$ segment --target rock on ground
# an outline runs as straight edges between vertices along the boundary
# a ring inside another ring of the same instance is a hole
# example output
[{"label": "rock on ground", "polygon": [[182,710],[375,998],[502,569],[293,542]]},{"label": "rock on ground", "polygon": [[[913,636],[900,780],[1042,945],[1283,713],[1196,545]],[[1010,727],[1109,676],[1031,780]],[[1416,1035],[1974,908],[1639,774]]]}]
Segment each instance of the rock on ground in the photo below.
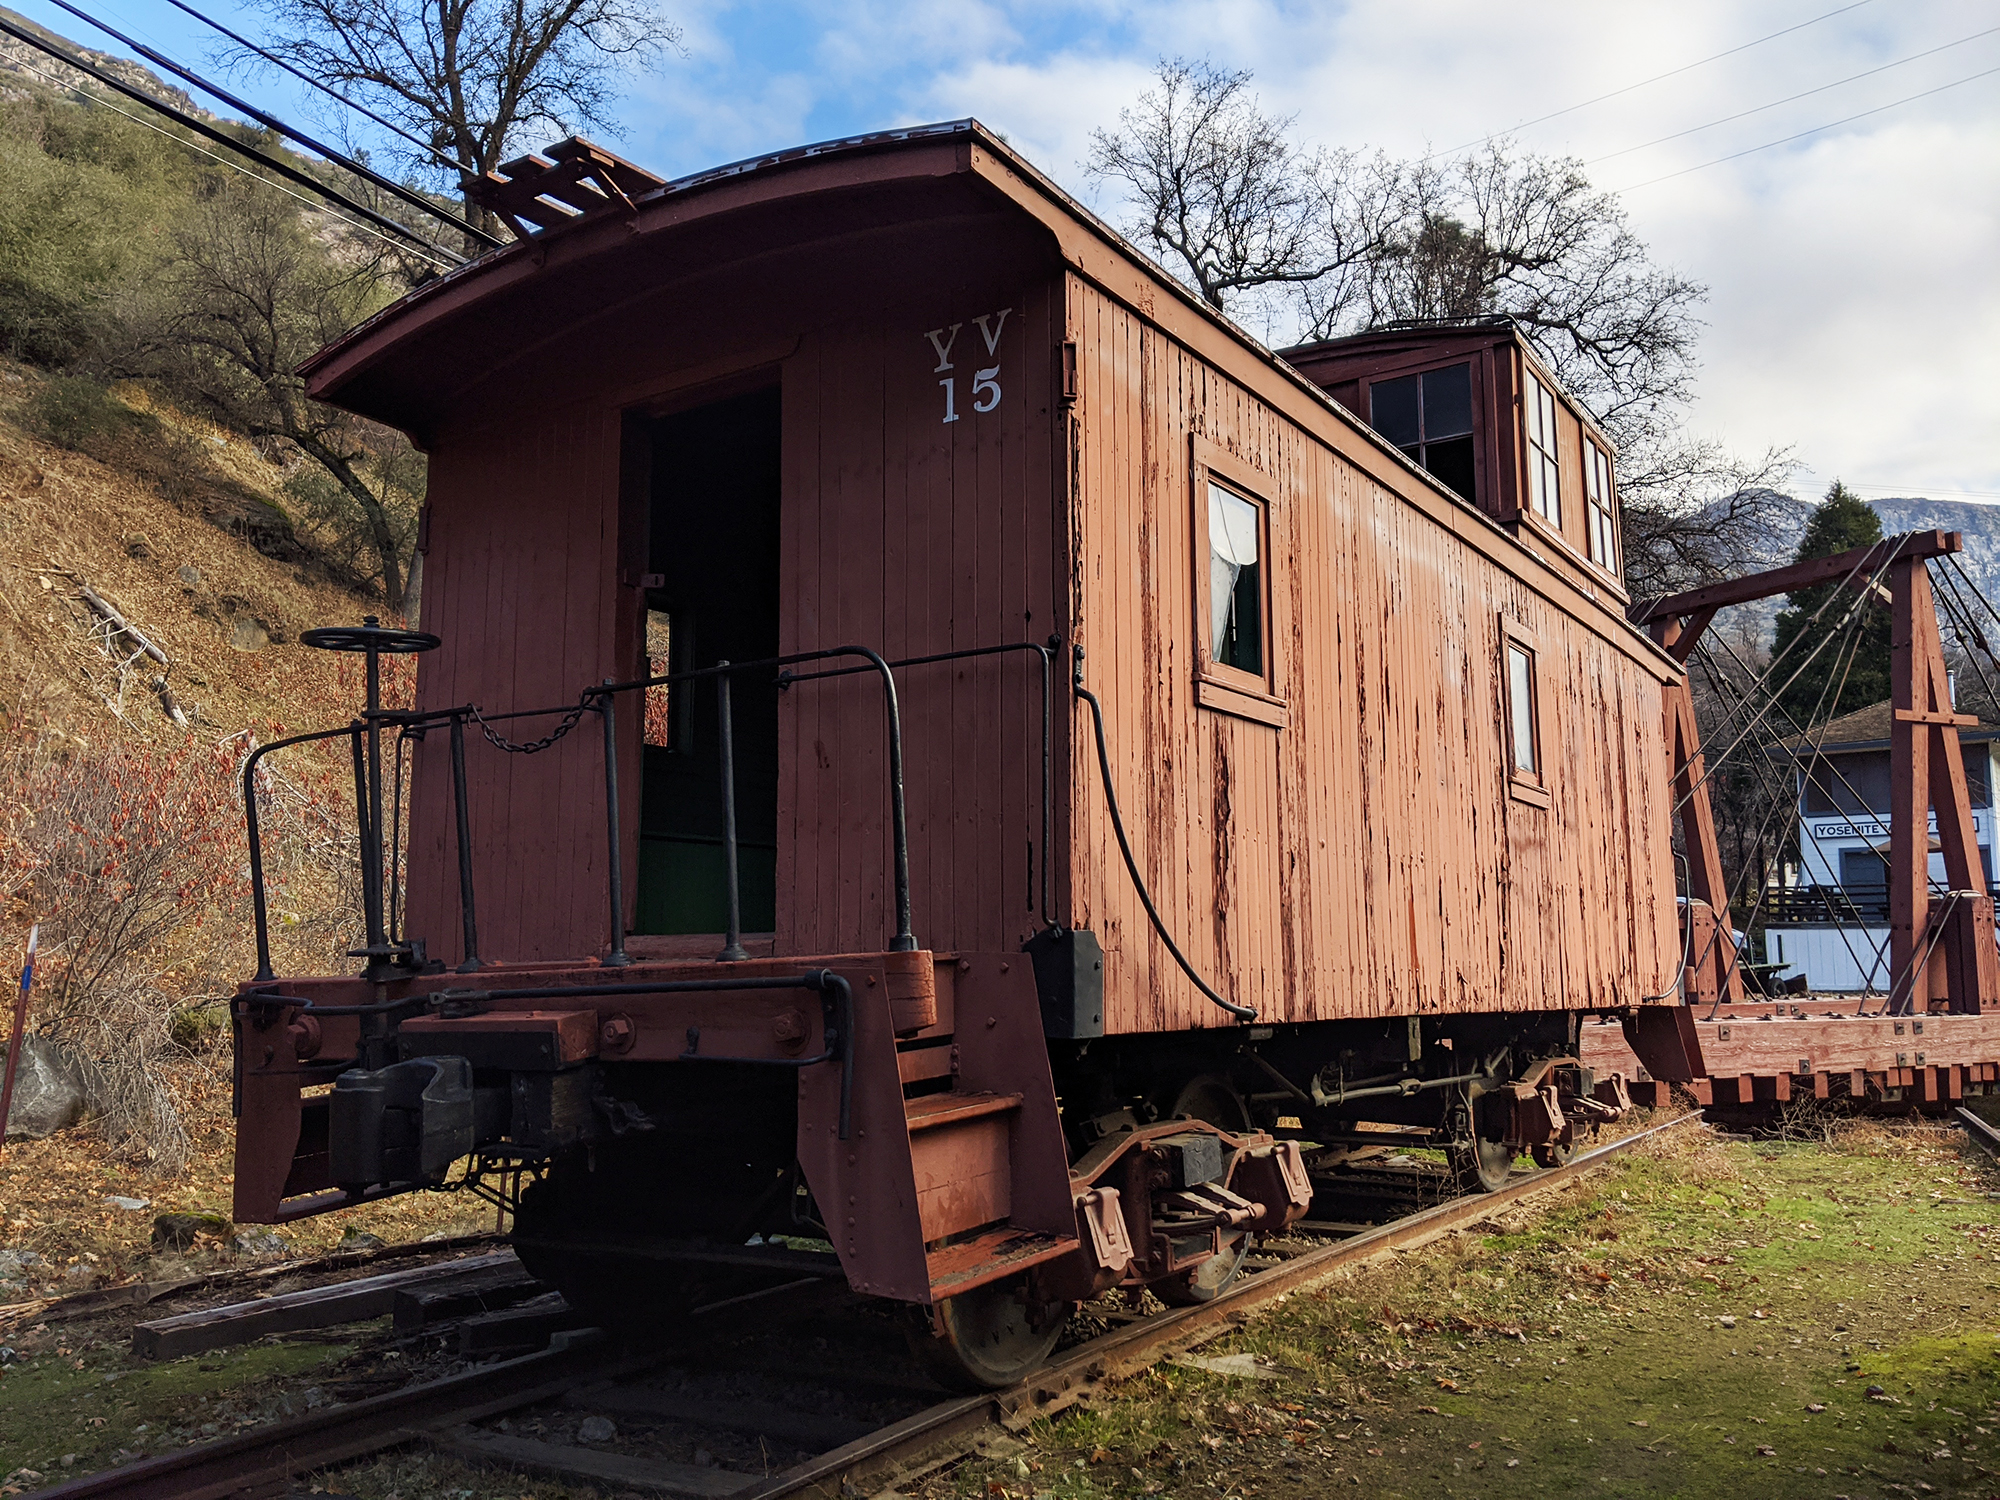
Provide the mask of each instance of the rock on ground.
[{"label": "rock on ground", "polygon": [[59,1052],[49,1043],[32,1034],[24,1037],[5,1129],[7,1138],[44,1139],[75,1123],[83,1113],[85,1102],[84,1090]]}]

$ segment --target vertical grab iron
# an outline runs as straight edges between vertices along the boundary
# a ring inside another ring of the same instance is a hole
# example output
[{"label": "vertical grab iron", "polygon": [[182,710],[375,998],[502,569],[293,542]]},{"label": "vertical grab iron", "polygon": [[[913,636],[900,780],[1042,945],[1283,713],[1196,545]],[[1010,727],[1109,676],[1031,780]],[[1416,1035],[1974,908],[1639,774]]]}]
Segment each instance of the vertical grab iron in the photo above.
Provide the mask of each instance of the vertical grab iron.
[{"label": "vertical grab iron", "polygon": [[450,731],[464,956],[457,972],[476,972],[481,966],[478,947],[465,760],[464,715],[455,713],[451,718]]},{"label": "vertical grab iron", "polygon": [[718,732],[727,908],[727,926],[724,946],[718,957],[719,961],[740,961],[749,957],[741,941],[741,911],[733,749],[732,700],[732,678],[729,661],[723,660],[716,665]]},{"label": "vertical grab iron", "polygon": [[602,720],[605,764],[609,902],[610,906],[610,951],[604,963],[610,967],[625,967],[631,962],[625,950],[625,931],[617,739],[614,682],[606,678],[598,695],[597,708]]}]

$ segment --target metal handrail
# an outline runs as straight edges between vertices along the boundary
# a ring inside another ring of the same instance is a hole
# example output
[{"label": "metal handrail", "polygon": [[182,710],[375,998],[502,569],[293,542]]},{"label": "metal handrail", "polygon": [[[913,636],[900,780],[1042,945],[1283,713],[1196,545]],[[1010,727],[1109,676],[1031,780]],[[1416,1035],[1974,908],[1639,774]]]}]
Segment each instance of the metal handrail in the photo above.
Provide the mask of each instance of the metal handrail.
[{"label": "metal handrail", "polygon": [[[607,679],[564,705],[487,714],[471,703],[433,710],[368,710],[345,726],[288,737],[254,749],[246,759],[242,773],[258,963],[254,983],[272,982],[267,893],[254,773],[266,755],[291,746],[349,736],[353,749],[363,897],[371,966],[407,953],[408,944],[390,945],[386,927],[379,761],[369,753],[382,728],[400,729],[399,744],[438,726],[449,727],[464,956],[460,973],[480,967],[464,742],[467,720],[476,720],[495,743],[507,748],[486,726],[518,719],[597,712],[604,731],[611,967],[626,965],[616,695],[713,678],[717,681],[729,919],[722,960],[747,957],[742,945],[730,704],[735,676],[769,671],[778,690],[819,679],[873,673],[884,683],[897,923],[890,951],[914,951],[901,717],[895,670],[1023,652],[1034,655],[1042,672],[1042,839],[1038,891],[1041,920],[1052,928],[1051,867],[1054,836],[1053,731],[1053,645],[1016,642],[888,661],[866,646],[843,646],[736,663],[728,662],[621,682]],[[856,665],[794,673],[793,666],[858,658]],[[569,725],[537,746],[553,744]]]}]

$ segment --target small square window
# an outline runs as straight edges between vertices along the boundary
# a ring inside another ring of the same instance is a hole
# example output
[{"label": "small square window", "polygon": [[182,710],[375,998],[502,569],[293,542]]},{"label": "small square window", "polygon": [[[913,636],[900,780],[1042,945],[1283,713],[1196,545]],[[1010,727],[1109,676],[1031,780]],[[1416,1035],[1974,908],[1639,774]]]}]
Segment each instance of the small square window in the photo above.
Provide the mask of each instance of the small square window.
[{"label": "small square window", "polygon": [[1263,601],[1264,595],[1261,550],[1262,515],[1259,506],[1211,480],[1208,492],[1208,535],[1210,562],[1209,656],[1213,663],[1262,678],[1265,672]]},{"label": "small square window", "polygon": [[1615,503],[1612,485],[1612,473],[1609,457],[1594,441],[1585,438],[1585,494],[1589,527],[1589,549],[1591,561],[1614,575],[1618,572]]},{"label": "small square window", "polygon": [[1536,781],[1540,780],[1540,756],[1536,707],[1535,652],[1511,638],[1506,645],[1508,681],[1509,729],[1512,774]]},{"label": "small square window", "polygon": [[1531,372],[1525,378],[1525,413],[1528,443],[1528,476],[1531,505],[1535,513],[1560,530],[1562,524],[1557,413],[1555,397]]},{"label": "small square window", "polygon": [[1370,426],[1465,500],[1474,501],[1476,488],[1470,362],[1370,384]]}]

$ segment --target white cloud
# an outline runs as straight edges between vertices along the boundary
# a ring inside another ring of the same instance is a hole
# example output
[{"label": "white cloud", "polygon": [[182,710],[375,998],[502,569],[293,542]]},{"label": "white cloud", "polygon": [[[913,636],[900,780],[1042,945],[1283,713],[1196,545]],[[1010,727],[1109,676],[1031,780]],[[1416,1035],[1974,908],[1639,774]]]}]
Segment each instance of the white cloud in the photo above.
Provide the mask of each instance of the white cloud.
[{"label": "white cloud", "polygon": [[[1265,103],[1311,140],[1419,155],[1515,128],[1524,148],[1594,159],[1781,99],[1982,31],[1997,19],[1981,0],[1907,7],[1880,0],[1653,83],[1641,81],[1833,10],[1795,0],[1687,0],[1671,5],[1293,4],[1280,0],[923,3],[919,0],[774,0],[735,9],[704,0],[675,12],[688,29],[689,57],[644,83],[627,141],[637,157],[682,171],[803,140],[921,120],[977,115],[1086,202],[1094,196],[1079,169],[1090,135],[1138,95],[1158,57],[1181,55],[1254,70]],[[1833,476],[1896,488],[2000,492],[2000,294],[1990,272],[2000,248],[2000,89],[1976,82],[1794,143],[1631,190],[1626,208],[1660,259],[1712,286],[1695,425],[1747,451],[1794,444],[1815,490]],[[1593,178],[1605,185],[1641,184],[2000,64],[2000,37],[1985,37],[1862,80],[1598,163]]]}]

